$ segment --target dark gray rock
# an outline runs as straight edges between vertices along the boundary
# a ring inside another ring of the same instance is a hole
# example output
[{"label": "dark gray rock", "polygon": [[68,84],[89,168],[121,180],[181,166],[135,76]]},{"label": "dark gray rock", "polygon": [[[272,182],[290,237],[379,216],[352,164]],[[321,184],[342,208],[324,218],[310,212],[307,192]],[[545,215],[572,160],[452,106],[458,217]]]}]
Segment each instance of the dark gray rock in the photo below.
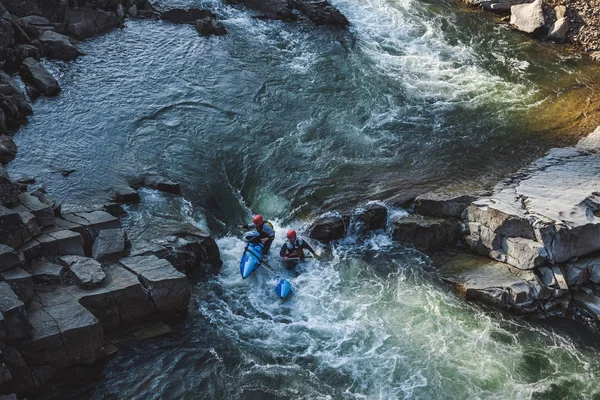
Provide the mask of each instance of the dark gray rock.
[{"label": "dark gray rock", "polygon": [[161,18],[165,20],[173,23],[188,24],[192,24],[196,21],[205,18],[217,18],[211,11],[192,8],[193,9],[172,9],[166,11],[161,14]]},{"label": "dark gray rock", "polygon": [[[12,380],[12,375],[8,367],[4,363],[0,363],[0,386]],[[10,396],[2,396],[1,395],[0,400],[4,397],[4,398],[8,398]],[[15,394],[14,396],[14,400],[18,400]]]},{"label": "dark gray rock", "polygon": [[330,213],[319,217],[312,223],[308,230],[309,236],[314,239],[325,243],[342,238],[346,235],[350,220],[349,216],[338,214]]},{"label": "dark gray rock", "polygon": [[479,189],[476,188],[470,189],[462,187],[445,187],[424,194],[419,196],[415,199],[415,212],[421,215],[446,218],[449,217],[456,218],[460,218],[464,210],[468,207],[470,203],[476,200]]},{"label": "dark gray rock", "polygon": [[85,288],[93,288],[101,285],[101,284],[105,278],[105,274],[99,262],[91,258],[76,256],[63,256],[60,260],[67,273],[75,282],[79,286]]},{"label": "dark gray rock", "polygon": [[95,363],[98,358],[103,340],[103,330],[98,320],[88,311],[73,299],[51,306],[30,310],[29,315],[33,328],[33,334],[31,338],[17,344],[17,348],[27,362],[32,365],[47,365],[57,369],[62,369],[74,365]]},{"label": "dark gray rock", "polygon": [[90,212],[83,212],[67,214],[63,214],[63,219],[69,223],[77,225],[77,227],[69,228],[81,234],[84,241],[84,249],[86,254],[91,255],[93,244],[97,237],[100,231],[107,229],[117,229],[121,227],[119,219],[104,211],[94,211]]},{"label": "dark gray rock", "polygon": [[382,204],[378,203],[371,203],[362,208],[358,209],[355,213],[354,219],[360,226],[360,230],[371,231],[381,229],[385,227],[387,219],[388,211],[386,206]]},{"label": "dark gray rock", "polygon": [[83,248],[83,239],[79,233],[68,230],[63,230],[55,232],[43,234],[36,239],[40,244],[41,248],[40,254],[44,256],[50,256],[71,255],[84,256],[85,254]]},{"label": "dark gray rock", "polygon": [[[18,200],[18,196],[20,192],[20,184],[11,181],[3,176],[0,176],[0,205],[10,206],[15,204]],[[0,168],[4,169],[3,168],[0,163]]]},{"label": "dark gray rock", "polygon": [[23,81],[29,84],[38,90],[43,94],[49,96],[55,96],[60,93],[61,89],[57,81],[39,62],[32,58],[27,58],[23,63],[20,72],[20,76],[22,77]]},{"label": "dark gray rock", "polygon": [[27,304],[34,298],[34,289],[32,276],[21,268],[17,267],[1,272],[0,275],[5,282],[8,283],[11,288],[21,301]]},{"label": "dark gray rock", "polygon": [[28,15],[30,16],[20,17],[21,21],[27,24],[35,26],[50,26],[51,24],[49,20],[41,16],[35,15]]},{"label": "dark gray rock", "polygon": [[37,283],[47,284],[52,283],[59,283],[61,282],[64,269],[62,266],[52,262],[48,260],[43,259],[32,262],[31,267],[31,275],[34,282]]},{"label": "dark gray rock", "polygon": [[150,296],[158,311],[162,313],[172,311],[183,311],[187,310],[191,291],[190,284],[186,276],[177,270],[166,260],[157,258],[156,256],[139,256],[121,259],[119,262],[128,270],[136,275]]},{"label": "dark gray rock", "polygon": [[41,244],[36,240],[32,240],[19,247],[18,251],[23,254],[24,257],[27,262],[30,262],[41,254]]},{"label": "dark gray rock", "polygon": [[53,208],[49,205],[42,202],[36,197],[28,193],[23,193],[18,196],[19,202],[36,216],[38,223],[40,227],[44,227],[52,225],[55,223],[55,212]]},{"label": "dark gray rock", "polygon": [[393,240],[414,245],[418,250],[437,250],[456,245],[460,238],[460,228],[459,224],[456,220],[427,217],[414,215],[406,217],[400,218],[393,222],[392,233]]},{"label": "dark gray rock", "polygon": [[0,163],[5,165],[14,159],[17,153],[17,148],[14,142],[10,136],[4,135],[0,135]]},{"label": "dark gray rock", "polygon": [[21,253],[17,252],[12,248],[6,245],[0,244],[0,271],[4,271],[19,266],[23,264],[24,258]]},{"label": "dark gray rock", "polygon": [[65,21],[67,24],[68,33],[79,40],[91,38],[110,31],[119,27],[119,20],[115,12],[96,10],[84,7],[77,8],[69,8],[65,15]]},{"label": "dark gray rock", "polygon": [[76,59],[80,54],[80,53],[71,42],[67,36],[51,31],[45,31],[38,39],[41,44],[45,54],[49,58],[68,61]]},{"label": "dark gray rock", "polygon": [[134,188],[127,186],[123,185],[123,186],[116,187],[111,189],[112,195],[113,200],[117,203],[121,204],[136,203],[140,203],[140,197],[138,193]]},{"label": "dark gray rock", "polygon": [[293,7],[301,12],[313,22],[319,25],[341,26],[342,27],[349,25],[349,22],[345,16],[327,0],[312,1],[298,0],[290,0],[290,3]]},{"label": "dark gray rock", "polygon": [[241,4],[250,9],[258,12],[259,14],[257,18],[263,19],[288,21],[295,21],[299,18],[294,13],[287,1],[283,0],[228,0],[228,3]]},{"label": "dark gray rock", "polygon": [[30,335],[32,328],[26,312],[25,305],[12,290],[7,282],[0,282],[0,313],[3,315],[6,334],[5,339],[8,340],[16,340],[24,338]]},{"label": "dark gray rock", "polygon": [[191,273],[200,271],[200,275],[206,275],[215,274],[219,272],[222,265],[219,249],[214,239],[201,232],[184,232],[170,235],[163,239],[154,240],[151,251],[141,251],[136,255],[148,255],[153,254],[159,258],[167,259],[176,269]]},{"label": "dark gray rock", "polygon": [[110,330],[127,327],[145,320],[157,313],[157,309],[149,295],[144,289],[136,275],[116,263],[105,268],[106,278],[100,287],[90,290],[86,290],[75,287],[69,287],[65,289],[87,309],[99,319],[104,329]]},{"label": "dark gray rock", "polygon": [[92,257],[95,259],[100,261],[115,260],[124,256],[127,238],[125,232],[120,228],[115,229],[110,229],[102,230],[94,242],[92,250]]},{"label": "dark gray rock", "polygon": [[176,183],[165,177],[160,176],[156,175],[152,175],[144,178],[143,182],[143,186],[164,192],[178,195],[181,194],[181,188],[179,183]]},{"label": "dark gray rock", "polygon": [[207,17],[202,19],[196,20],[194,23],[195,28],[201,36],[219,35],[223,35],[227,34],[227,31],[223,25],[223,24],[217,21],[211,17]]}]

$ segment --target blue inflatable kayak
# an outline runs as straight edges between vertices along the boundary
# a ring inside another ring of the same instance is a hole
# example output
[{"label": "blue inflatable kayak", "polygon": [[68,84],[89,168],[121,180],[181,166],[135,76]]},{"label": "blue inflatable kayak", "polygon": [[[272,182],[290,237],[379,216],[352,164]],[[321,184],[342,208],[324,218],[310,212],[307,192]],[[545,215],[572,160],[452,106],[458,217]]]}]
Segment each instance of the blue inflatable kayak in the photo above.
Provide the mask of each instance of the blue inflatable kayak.
[{"label": "blue inflatable kayak", "polygon": [[256,268],[260,266],[263,256],[264,244],[261,243],[255,244],[247,242],[245,249],[240,262],[240,271],[241,275],[244,279],[248,277],[253,273]]}]

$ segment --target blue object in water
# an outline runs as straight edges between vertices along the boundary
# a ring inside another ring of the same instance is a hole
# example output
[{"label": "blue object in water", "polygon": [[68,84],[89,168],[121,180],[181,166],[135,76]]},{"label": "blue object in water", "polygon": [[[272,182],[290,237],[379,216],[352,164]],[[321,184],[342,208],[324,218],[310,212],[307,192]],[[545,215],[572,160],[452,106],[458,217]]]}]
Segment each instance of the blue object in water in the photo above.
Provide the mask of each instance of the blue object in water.
[{"label": "blue object in water", "polygon": [[289,296],[292,292],[292,287],[291,283],[287,280],[285,279],[281,279],[277,285],[275,289],[276,292],[278,296],[282,299],[284,299]]},{"label": "blue object in water", "polygon": [[260,243],[255,244],[248,241],[240,262],[240,272],[243,279],[249,277],[260,264],[263,257],[264,244]]}]

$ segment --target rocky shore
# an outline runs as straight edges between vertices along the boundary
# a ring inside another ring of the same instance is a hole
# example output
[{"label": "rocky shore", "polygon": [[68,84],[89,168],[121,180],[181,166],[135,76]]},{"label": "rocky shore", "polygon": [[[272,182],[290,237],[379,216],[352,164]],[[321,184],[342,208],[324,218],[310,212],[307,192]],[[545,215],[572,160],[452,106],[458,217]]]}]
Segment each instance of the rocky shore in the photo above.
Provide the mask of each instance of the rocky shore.
[{"label": "rocky shore", "polygon": [[[489,191],[457,186],[443,188],[417,197],[409,208],[410,214],[391,219],[389,229],[393,239],[433,255],[442,254],[444,261],[439,271],[441,278],[453,285],[466,300],[474,300],[507,310],[523,314],[571,316],[583,312],[593,320],[600,320],[600,127],[573,147],[551,149],[546,155],[502,182]],[[317,219],[310,229],[310,236],[324,243],[342,238],[352,230],[351,215],[356,215],[353,220],[359,222],[366,210],[346,214],[329,214]],[[366,208],[367,213],[377,212],[383,219],[386,214],[382,205]],[[379,222],[365,228],[378,229],[385,227],[384,223]]]},{"label": "rocky shore", "polygon": [[514,28],[538,39],[570,44],[581,51],[587,53],[596,60],[600,60],[600,0],[574,0],[570,1],[560,0],[463,0],[467,4],[499,15]]}]

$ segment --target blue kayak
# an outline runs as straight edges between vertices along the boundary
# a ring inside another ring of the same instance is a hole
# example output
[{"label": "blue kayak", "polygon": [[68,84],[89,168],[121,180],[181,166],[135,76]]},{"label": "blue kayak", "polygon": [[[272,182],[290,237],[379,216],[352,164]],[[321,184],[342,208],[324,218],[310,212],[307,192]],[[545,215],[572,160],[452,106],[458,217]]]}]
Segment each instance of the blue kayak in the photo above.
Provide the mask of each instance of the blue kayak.
[{"label": "blue kayak", "polygon": [[245,249],[240,262],[240,271],[242,278],[246,278],[250,276],[254,271],[254,270],[260,266],[263,256],[264,244],[260,243],[255,244],[247,242]]}]

